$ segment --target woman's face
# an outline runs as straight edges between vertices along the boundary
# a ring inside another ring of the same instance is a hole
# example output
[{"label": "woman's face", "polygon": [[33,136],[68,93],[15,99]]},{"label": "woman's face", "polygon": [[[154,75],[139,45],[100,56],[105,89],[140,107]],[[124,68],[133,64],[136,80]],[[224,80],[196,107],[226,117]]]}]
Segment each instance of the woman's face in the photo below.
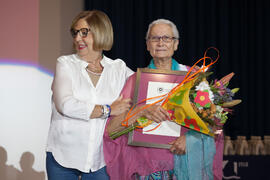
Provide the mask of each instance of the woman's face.
[{"label": "woman's face", "polygon": [[173,40],[170,42],[164,42],[160,37],[166,36],[167,37],[174,37],[172,29],[170,25],[166,24],[157,24],[153,25],[149,33],[149,38],[154,37],[160,38],[158,39],[160,40],[156,41],[147,40],[147,49],[150,53],[154,60],[155,59],[171,59],[171,58],[173,55],[175,50],[177,50],[178,44],[178,40]]},{"label": "woman's face", "polygon": [[[73,39],[74,44],[78,55],[82,58],[86,57],[86,56],[91,54],[94,50],[93,49],[93,44],[94,42],[93,37],[91,31],[89,31],[86,37],[83,37],[81,36],[82,32],[77,33]],[[76,31],[80,30],[84,28],[89,29],[89,27],[87,23],[84,19],[80,19],[75,26],[74,29]]]}]

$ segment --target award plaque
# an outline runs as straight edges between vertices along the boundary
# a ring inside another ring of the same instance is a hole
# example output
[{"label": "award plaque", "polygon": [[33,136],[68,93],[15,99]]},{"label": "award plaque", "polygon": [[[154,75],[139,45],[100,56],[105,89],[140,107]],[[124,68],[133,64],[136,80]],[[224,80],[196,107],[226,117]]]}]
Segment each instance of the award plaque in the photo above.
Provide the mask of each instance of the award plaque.
[{"label": "award plaque", "polygon": [[[173,88],[177,85],[182,82],[187,72],[185,71],[176,71],[160,70],[145,68],[138,68],[136,76],[136,83],[134,93],[133,104],[137,104],[137,103],[142,101],[142,100],[166,94]],[[135,130],[129,133],[128,142],[129,145],[136,146],[150,147],[159,148],[164,148],[169,149],[171,145],[168,144],[187,131],[187,129],[173,122],[167,121],[163,121],[159,127],[154,130],[150,130],[158,125],[154,123],[146,127],[141,131],[137,131]],[[158,100],[158,99],[153,99],[144,101],[140,104],[150,104]]]}]

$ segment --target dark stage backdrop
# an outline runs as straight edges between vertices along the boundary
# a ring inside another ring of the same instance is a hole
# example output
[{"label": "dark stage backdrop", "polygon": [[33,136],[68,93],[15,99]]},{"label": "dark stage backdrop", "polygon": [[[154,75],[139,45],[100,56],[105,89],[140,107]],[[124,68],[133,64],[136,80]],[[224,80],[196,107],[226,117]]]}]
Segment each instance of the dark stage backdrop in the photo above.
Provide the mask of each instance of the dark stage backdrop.
[{"label": "dark stage backdrop", "polygon": [[203,56],[204,51],[209,47],[213,46],[219,49],[221,57],[211,70],[215,72],[211,78],[220,78],[231,72],[237,73],[230,82],[230,87],[240,87],[240,92],[237,93],[237,98],[241,98],[244,102],[235,109],[234,113],[225,125],[225,134],[234,138],[238,135],[244,135],[248,137],[251,135],[263,136],[264,135],[270,135],[270,119],[267,115],[269,106],[268,81],[269,77],[268,73],[270,48],[268,44],[270,39],[270,1],[266,0],[85,0],[85,9],[88,10],[96,9],[104,11],[111,19],[114,29],[114,45],[111,51],[104,53],[111,58],[122,58],[134,71],[138,67],[144,67],[149,63],[150,57],[146,49],[145,40],[145,36],[149,23],[159,18],[165,18],[174,22],[179,29],[180,37],[180,46],[174,56],[181,64],[191,65]]}]

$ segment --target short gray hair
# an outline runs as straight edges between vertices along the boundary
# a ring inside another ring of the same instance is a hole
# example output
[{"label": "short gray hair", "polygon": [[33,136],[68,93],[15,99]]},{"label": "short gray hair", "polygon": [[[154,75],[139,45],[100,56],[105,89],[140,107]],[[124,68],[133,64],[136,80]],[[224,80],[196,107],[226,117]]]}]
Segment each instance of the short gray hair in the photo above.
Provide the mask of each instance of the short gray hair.
[{"label": "short gray hair", "polygon": [[149,24],[148,29],[146,35],[146,40],[149,38],[149,34],[151,29],[153,25],[160,24],[167,24],[171,26],[173,33],[175,38],[179,39],[179,33],[177,28],[175,24],[169,20],[165,19],[158,19]]}]

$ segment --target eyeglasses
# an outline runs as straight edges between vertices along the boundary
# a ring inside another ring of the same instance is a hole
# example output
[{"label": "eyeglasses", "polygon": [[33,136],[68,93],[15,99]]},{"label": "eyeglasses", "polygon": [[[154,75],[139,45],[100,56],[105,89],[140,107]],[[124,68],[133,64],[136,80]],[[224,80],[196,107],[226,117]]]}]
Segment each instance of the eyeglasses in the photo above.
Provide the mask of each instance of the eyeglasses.
[{"label": "eyeglasses", "polygon": [[171,42],[176,39],[178,38],[166,36],[152,36],[147,39],[150,40],[152,42],[159,42],[161,38],[163,42],[168,42],[166,43]]},{"label": "eyeglasses", "polygon": [[71,31],[71,35],[74,39],[75,37],[76,39],[78,32],[79,34],[82,38],[86,38],[87,36],[90,31],[91,30],[86,28],[82,28],[78,30],[72,29],[71,29],[70,33]]}]

